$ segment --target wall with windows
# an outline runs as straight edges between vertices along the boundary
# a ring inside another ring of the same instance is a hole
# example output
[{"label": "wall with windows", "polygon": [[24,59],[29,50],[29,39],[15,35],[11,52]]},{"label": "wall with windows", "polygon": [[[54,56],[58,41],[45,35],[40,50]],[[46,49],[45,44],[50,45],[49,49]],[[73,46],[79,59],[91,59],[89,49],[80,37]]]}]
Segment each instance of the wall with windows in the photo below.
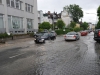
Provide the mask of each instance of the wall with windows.
[{"label": "wall with windows", "polygon": [[[31,32],[35,30],[38,30],[38,24],[37,9],[37,5],[36,7],[37,3],[37,0],[0,0],[0,28],[6,28],[6,32],[13,32],[15,33],[24,32],[26,33],[27,31]],[[1,15],[3,15],[3,23],[2,20]],[[2,10],[3,9],[5,10]]]},{"label": "wall with windows", "polygon": [[20,17],[24,17],[26,15],[22,14],[25,12],[23,11],[18,10],[11,8],[7,7],[7,9],[8,15],[19,16]]}]

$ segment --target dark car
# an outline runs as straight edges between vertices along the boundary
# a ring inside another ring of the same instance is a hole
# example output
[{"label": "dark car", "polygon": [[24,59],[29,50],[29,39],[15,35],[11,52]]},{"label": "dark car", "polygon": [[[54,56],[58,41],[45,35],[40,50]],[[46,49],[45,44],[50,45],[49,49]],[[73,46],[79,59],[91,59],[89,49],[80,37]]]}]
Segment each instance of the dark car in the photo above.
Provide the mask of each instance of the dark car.
[{"label": "dark car", "polygon": [[98,42],[100,42],[100,29],[96,29],[94,32],[94,40]]},{"label": "dark car", "polygon": [[56,39],[57,34],[56,33],[55,31],[51,31],[50,34],[50,39],[52,40]]},{"label": "dark car", "polygon": [[45,39],[41,37],[43,36],[43,34],[39,34],[35,37],[35,41],[34,39],[35,43],[39,43],[42,42],[40,43],[45,43]]},{"label": "dark car", "polygon": [[48,32],[49,33],[45,33],[40,37],[46,40],[49,40],[51,36],[52,35]]}]

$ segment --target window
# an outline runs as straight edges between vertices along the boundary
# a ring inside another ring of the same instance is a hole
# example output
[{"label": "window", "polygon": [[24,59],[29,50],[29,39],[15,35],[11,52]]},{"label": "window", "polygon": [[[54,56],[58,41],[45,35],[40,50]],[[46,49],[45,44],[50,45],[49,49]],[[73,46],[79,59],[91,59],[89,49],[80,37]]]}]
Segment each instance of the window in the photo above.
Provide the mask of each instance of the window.
[{"label": "window", "polygon": [[16,0],[16,8],[18,8],[19,10],[20,4],[19,6],[20,2],[19,0]]},{"label": "window", "polygon": [[10,0],[6,0],[8,6],[10,6]]},{"label": "window", "polygon": [[18,9],[22,9],[22,1],[20,1],[20,8]]},{"label": "window", "polygon": [[26,11],[31,12],[33,12],[33,6],[26,3],[25,6]]},{"label": "window", "polygon": [[27,3],[25,3],[25,7],[26,11],[28,11],[27,8]]},{"label": "window", "polygon": [[8,16],[8,24],[9,28],[16,29],[22,29],[23,27],[23,18],[12,16]]},{"label": "window", "polygon": [[3,15],[0,14],[0,28],[4,28],[4,26]]},{"label": "window", "polygon": [[31,6],[31,12],[33,12],[33,6]]},{"label": "window", "polygon": [[32,26],[33,22],[32,24],[33,20],[31,19],[27,19],[27,27],[28,29],[32,29],[34,27]]},{"label": "window", "polygon": [[8,16],[8,25],[9,29],[12,29],[11,20],[11,16]]},{"label": "window", "polygon": [[0,0],[0,3],[2,3],[2,0]]},{"label": "window", "polygon": [[28,3],[28,10],[30,13],[31,8],[30,10],[30,5]]},{"label": "window", "polygon": [[11,0],[11,7],[15,7],[14,0]]},{"label": "window", "polygon": [[22,9],[22,1],[18,0],[6,0],[8,6],[13,7],[18,9]]}]

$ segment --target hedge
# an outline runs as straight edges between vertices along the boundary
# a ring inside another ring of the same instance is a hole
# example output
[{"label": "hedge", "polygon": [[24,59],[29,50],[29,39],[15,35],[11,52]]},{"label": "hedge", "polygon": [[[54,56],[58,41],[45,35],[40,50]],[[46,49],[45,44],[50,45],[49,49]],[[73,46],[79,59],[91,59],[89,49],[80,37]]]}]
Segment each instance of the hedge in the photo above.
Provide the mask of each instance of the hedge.
[{"label": "hedge", "polygon": [[7,38],[12,36],[10,35],[9,35],[6,33],[0,33],[0,39],[3,38]]},{"label": "hedge", "polygon": [[72,30],[68,29],[65,29],[65,32],[63,29],[60,29],[55,31],[57,34],[57,35],[66,34]]}]

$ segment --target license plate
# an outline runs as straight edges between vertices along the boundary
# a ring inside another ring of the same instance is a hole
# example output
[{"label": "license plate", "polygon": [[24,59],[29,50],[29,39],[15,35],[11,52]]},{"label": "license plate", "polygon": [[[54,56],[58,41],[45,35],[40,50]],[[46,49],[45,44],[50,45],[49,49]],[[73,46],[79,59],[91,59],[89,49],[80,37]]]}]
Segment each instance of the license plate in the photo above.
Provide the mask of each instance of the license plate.
[{"label": "license plate", "polygon": [[43,42],[43,40],[39,40],[39,42]]}]

